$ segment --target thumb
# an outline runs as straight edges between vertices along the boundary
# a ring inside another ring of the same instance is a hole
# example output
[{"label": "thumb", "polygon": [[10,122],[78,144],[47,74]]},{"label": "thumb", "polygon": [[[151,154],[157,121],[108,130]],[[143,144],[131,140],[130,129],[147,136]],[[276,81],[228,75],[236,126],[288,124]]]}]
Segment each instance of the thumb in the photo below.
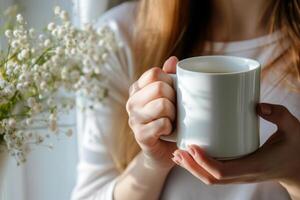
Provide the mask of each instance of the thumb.
[{"label": "thumb", "polygon": [[176,66],[178,62],[178,58],[175,56],[170,57],[168,60],[166,60],[163,67],[163,71],[167,73],[172,73],[172,74],[176,73]]},{"label": "thumb", "polygon": [[283,131],[289,133],[289,132],[293,132],[296,130],[300,127],[300,123],[298,119],[290,113],[288,109],[285,107],[281,105],[269,104],[265,103],[261,103],[257,105],[257,111],[258,115],[259,115],[266,120],[271,122],[277,125],[279,131]]}]

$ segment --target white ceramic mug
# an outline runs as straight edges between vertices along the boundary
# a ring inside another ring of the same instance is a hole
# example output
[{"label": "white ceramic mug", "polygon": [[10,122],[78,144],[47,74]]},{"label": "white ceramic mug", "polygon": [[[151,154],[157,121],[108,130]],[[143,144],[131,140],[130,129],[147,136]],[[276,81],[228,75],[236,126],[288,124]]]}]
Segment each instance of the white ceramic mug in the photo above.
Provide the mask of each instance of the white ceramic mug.
[{"label": "white ceramic mug", "polygon": [[170,136],[161,137],[161,139],[176,142],[179,149],[186,149],[187,145],[194,144],[198,145],[204,149],[207,154],[218,159],[234,159],[251,153],[259,147],[259,120],[255,110],[256,105],[259,101],[260,95],[260,73],[261,69],[260,65],[257,61],[245,58],[228,56],[202,56],[185,59],[177,63],[177,75],[172,75],[177,95],[177,118],[175,130]]}]

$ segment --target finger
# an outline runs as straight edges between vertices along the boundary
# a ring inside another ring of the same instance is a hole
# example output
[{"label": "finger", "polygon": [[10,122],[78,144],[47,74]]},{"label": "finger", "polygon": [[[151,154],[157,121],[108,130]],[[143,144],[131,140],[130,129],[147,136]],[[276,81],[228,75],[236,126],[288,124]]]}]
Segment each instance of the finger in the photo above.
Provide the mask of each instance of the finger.
[{"label": "finger", "polygon": [[207,172],[199,165],[198,165],[188,153],[182,150],[177,150],[174,152],[174,156],[175,162],[186,169],[196,177],[206,184],[214,184],[216,181],[216,179]]},{"label": "finger", "polygon": [[263,118],[277,125],[279,131],[282,131],[288,133],[294,132],[295,130],[299,130],[300,124],[299,120],[291,114],[287,108],[281,105],[270,104],[264,103],[259,103],[257,107],[257,113]]},{"label": "finger", "polygon": [[130,113],[135,109],[139,109],[146,105],[148,103],[156,99],[161,98],[166,98],[172,102],[175,103],[175,92],[173,88],[169,85],[166,83],[161,81],[157,81],[146,86],[141,90],[136,93],[128,99],[126,107],[126,108],[129,114]]},{"label": "finger", "polygon": [[136,140],[141,143],[148,146],[153,146],[159,140],[160,136],[164,135],[168,135],[171,133],[172,129],[172,125],[169,119],[167,118],[161,118],[153,121],[149,123],[145,124],[142,125],[134,122],[134,119],[129,118],[129,123],[133,130],[134,131]]},{"label": "finger", "polygon": [[206,154],[199,146],[195,145],[189,145],[187,151],[188,149],[189,154],[191,155],[198,165],[199,165],[214,177],[219,180],[221,179],[228,178],[230,177],[227,175],[223,166],[224,164],[206,155]]},{"label": "finger", "polygon": [[176,72],[176,66],[178,62],[178,58],[174,56],[170,57],[164,64],[163,69],[164,72],[169,73],[175,74]]},{"label": "finger", "polygon": [[[213,184],[233,184],[248,183],[252,183],[265,181],[265,178],[262,176],[241,176],[232,178],[222,179],[218,179],[211,174],[209,172],[196,162],[196,161],[193,156],[187,157],[186,153],[182,153],[182,150],[177,150],[174,154],[175,157],[172,160],[177,164],[183,167],[206,184],[210,185]],[[178,152],[180,152],[180,157],[182,158],[178,158]]]},{"label": "finger", "polygon": [[161,81],[165,82],[171,86],[173,85],[173,83],[172,78],[161,69],[157,67],[155,67],[148,70],[134,83],[133,83],[129,89],[129,95],[131,96],[149,84],[154,82]]},{"label": "finger", "polygon": [[138,123],[145,124],[160,118],[167,118],[171,121],[173,122],[175,119],[175,107],[173,103],[169,100],[166,98],[158,98],[146,104],[142,109],[138,109],[133,112],[132,111],[132,115],[135,115],[136,118]]},{"label": "finger", "polygon": [[237,178],[249,178],[257,176],[263,174],[265,174],[268,169],[267,165],[264,163],[268,162],[267,155],[270,155],[271,152],[265,153],[264,149],[260,149],[259,151],[254,154],[238,159],[226,161],[219,161],[207,155],[201,148],[196,145],[191,145],[188,149],[188,151],[196,162],[216,179],[221,180]]}]

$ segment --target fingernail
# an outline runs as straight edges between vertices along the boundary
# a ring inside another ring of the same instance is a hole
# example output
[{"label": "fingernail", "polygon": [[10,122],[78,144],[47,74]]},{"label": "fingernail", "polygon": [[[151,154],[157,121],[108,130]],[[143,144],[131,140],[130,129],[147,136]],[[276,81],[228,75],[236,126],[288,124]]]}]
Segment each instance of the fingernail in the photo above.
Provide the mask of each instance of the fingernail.
[{"label": "fingernail", "polygon": [[189,145],[187,149],[190,154],[194,157],[196,154],[195,150],[190,146]]},{"label": "fingernail", "polygon": [[182,158],[182,157],[178,152],[174,152],[176,153],[173,153],[174,159],[175,159],[180,162],[181,162]]},{"label": "fingernail", "polygon": [[172,56],[167,60],[170,60],[178,62],[178,58],[176,56]]},{"label": "fingernail", "polygon": [[265,104],[260,104],[260,109],[262,113],[262,114],[266,115],[270,115],[272,112],[271,107],[269,105]]},{"label": "fingernail", "polygon": [[164,66],[168,66],[171,67],[176,66],[176,65],[178,61],[178,59],[174,56],[172,57],[171,57],[166,61]]},{"label": "fingernail", "polygon": [[178,165],[180,165],[180,161],[178,160],[174,157],[172,158],[171,158],[173,162],[174,162]]}]

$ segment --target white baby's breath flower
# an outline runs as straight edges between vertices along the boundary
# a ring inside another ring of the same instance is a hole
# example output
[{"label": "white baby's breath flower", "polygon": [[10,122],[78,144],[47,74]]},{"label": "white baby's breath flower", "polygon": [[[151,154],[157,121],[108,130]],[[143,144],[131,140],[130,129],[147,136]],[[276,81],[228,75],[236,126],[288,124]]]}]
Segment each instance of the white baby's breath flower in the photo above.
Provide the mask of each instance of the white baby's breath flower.
[{"label": "white baby's breath flower", "polygon": [[95,74],[100,74],[101,72],[100,68],[98,67],[97,66],[94,70]]},{"label": "white baby's breath flower", "polygon": [[15,30],[12,32],[14,37],[17,38],[21,35],[20,34],[19,30]]},{"label": "white baby's breath flower", "polygon": [[70,21],[68,21],[64,23],[64,27],[67,29],[70,29],[72,25]]},{"label": "white baby's breath flower", "polygon": [[65,36],[66,32],[63,27],[59,27],[57,30],[57,34],[58,38],[63,38]]},{"label": "white baby's breath flower", "polygon": [[53,55],[55,56],[52,56],[51,60],[54,64],[59,62],[60,59],[58,55]]},{"label": "white baby's breath flower", "polygon": [[27,118],[26,121],[27,126],[28,125],[32,125],[33,123],[33,122],[32,118]]},{"label": "white baby's breath flower", "polygon": [[50,122],[51,121],[55,120],[56,122],[57,117],[56,113],[51,113],[49,117]]},{"label": "white baby's breath flower", "polygon": [[29,36],[32,38],[36,37],[35,36],[35,29],[31,28],[30,30],[29,28]]},{"label": "white baby's breath flower", "polygon": [[31,64],[35,64],[37,60],[35,59],[37,58],[32,58],[31,60]]},{"label": "white baby's breath flower", "polygon": [[58,30],[57,29],[53,29],[55,30],[51,31],[51,35],[55,37],[56,35],[57,37]]},{"label": "white baby's breath flower", "polygon": [[19,89],[19,91],[23,90],[24,86],[24,84],[22,83],[18,83],[16,87],[18,91]]},{"label": "white baby's breath flower", "polygon": [[35,71],[38,71],[40,67],[38,64],[35,64],[33,67],[34,72]]},{"label": "white baby's breath flower", "polygon": [[5,36],[10,39],[11,38],[13,37],[13,34],[11,30],[6,30],[5,32]]},{"label": "white baby's breath flower", "polygon": [[36,53],[36,49],[34,48],[33,48],[30,50],[31,54],[35,54]]},{"label": "white baby's breath flower", "polygon": [[20,82],[24,81],[26,78],[25,74],[23,73],[18,77],[20,78],[18,78]]},{"label": "white baby's breath flower", "polygon": [[[82,30],[77,30],[72,24],[66,11],[58,7],[53,10],[59,23],[49,23],[45,34],[38,35],[34,29],[27,29],[27,24],[21,15],[17,17],[17,27],[4,33],[11,48],[10,56],[14,55],[14,58],[8,61],[3,68],[3,75],[8,78],[7,81],[0,79],[0,103],[9,102],[11,98],[16,98],[17,104],[21,106],[25,106],[26,109],[19,109],[26,112],[26,116],[14,123],[8,119],[0,120],[0,131],[11,154],[15,156],[19,162],[25,161],[26,143],[35,143],[39,144],[46,139],[45,134],[41,134],[37,132],[27,134],[27,131],[21,130],[31,125],[38,115],[37,123],[47,123],[50,130],[56,134],[59,133],[57,109],[70,110],[74,105],[70,100],[66,101],[54,100],[54,98],[61,87],[69,92],[83,91],[92,101],[101,101],[106,94],[107,89],[103,87],[103,82],[102,67],[108,58],[110,52],[115,50],[119,45],[115,40],[112,30],[107,27],[100,27],[97,31],[92,25],[88,25]],[[49,119],[45,118],[41,114],[41,122],[38,113],[49,113]],[[71,128],[65,132],[66,136],[70,136],[74,133]]]},{"label": "white baby's breath flower", "polygon": [[61,11],[60,16],[60,18],[64,21],[68,21],[69,20],[69,16],[67,12],[65,11]]},{"label": "white baby's breath flower", "polygon": [[76,49],[74,48],[73,47],[70,51],[71,55],[75,55],[76,53]]},{"label": "white baby's breath flower", "polygon": [[45,39],[45,35],[41,34],[38,36],[38,38],[40,41],[44,41]]},{"label": "white baby's breath flower", "polygon": [[14,118],[10,118],[8,121],[8,124],[10,128],[15,128],[16,126],[16,120]]},{"label": "white baby's breath flower", "polygon": [[56,14],[57,16],[60,15],[61,11],[61,8],[58,6],[57,5],[54,9],[55,16]]},{"label": "white baby's breath flower", "polygon": [[69,72],[67,68],[65,67],[64,67],[61,72],[61,75],[62,79],[67,79],[69,74]]},{"label": "white baby's breath flower", "polygon": [[50,39],[46,39],[44,42],[44,46],[47,47],[49,47],[51,43]]},{"label": "white baby's breath flower", "polygon": [[29,55],[29,50],[27,49],[23,49],[21,52],[21,57],[22,55],[23,59],[28,59]]},{"label": "white baby's breath flower", "polygon": [[55,28],[55,23],[52,22],[48,24],[47,28],[49,31],[53,31]]},{"label": "white baby's breath flower", "polygon": [[21,24],[24,23],[24,19],[22,15],[20,14],[19,13],[16,17],[17,22]]},{"label": "white baby's breath flower", "polygon": [[43,90],[45,90],[47,87],[47,83],[44,81],[43,80],[40,84],[40,88]]},{"label": "white baby's breath flower", "polygon": [[12,40],[11,46],[16,49],[17,47],[18,49],[19,43],[19,42],[15,40],[13,42]]},{"label": "white baby's breath flower", "polygon": [[18,60],[21,61],[23,60],[23,57],[21,53],[20,52],[17,56]]},{"label": "white baby's breath flower", "polygon": [[24,82],[23,85],[24,89],[25,88],[29,87],[30,83],[28,82]]},{"label": "white baby's breath flower", "polygon": [[101,56],[104,61],[107,59],[108,55],[107,53],[103,53],[102,56]]},{"label": "white baby's breath flower", "polygon": [[57,55],[61,55],[59,56],[63,55],[64,51],[62,47],[57,47],[55,51]]}]

